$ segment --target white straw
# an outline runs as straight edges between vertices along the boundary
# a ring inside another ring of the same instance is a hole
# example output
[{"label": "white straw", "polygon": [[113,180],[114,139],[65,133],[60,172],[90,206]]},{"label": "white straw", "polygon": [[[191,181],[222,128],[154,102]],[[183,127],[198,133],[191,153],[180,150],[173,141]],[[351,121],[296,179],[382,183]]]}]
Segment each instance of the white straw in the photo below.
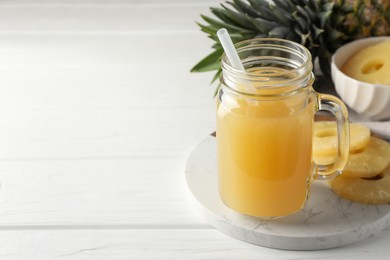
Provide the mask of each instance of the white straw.
[{"label": "white straw", "polygon": [[245,71],[245,69],[240,59],[232,41],[229,35],[227,30],[224,28],[222,28],[218,30],[217,35],[224,50],[232,66],[236,69],[243,71]]}]

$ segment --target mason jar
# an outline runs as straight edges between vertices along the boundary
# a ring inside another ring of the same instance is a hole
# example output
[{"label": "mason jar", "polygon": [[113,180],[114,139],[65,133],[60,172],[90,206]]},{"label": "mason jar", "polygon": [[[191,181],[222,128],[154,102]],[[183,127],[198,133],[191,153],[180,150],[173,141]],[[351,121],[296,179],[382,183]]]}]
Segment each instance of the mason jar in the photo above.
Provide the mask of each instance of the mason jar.
[{"label": "mason jar", "polygon": [[[289,215],[302,209],[307,201],[310,185],[314,179],[327,179],[335,177],[341,173],[347,161],[349,152],[349,130],[347,109],[339,99],[330,95],[317,93],[312,87],[314,79],[312,60],[310,52],[302,45],[284,39],[254,39],[237,43],[235,46],[246,71],[238,70],[232,67],[225,54],[222,58],[222,75],[220,79],[221,87],[217,96],[217,127],[219,192],[222,200],[226,206],[240,213],[261,218],[275,218]],[[337,123],[337,157],[335,162],[328,165],[315,165],[312,154],[314,117],[318,110],[326,110],[333,114]]]}]

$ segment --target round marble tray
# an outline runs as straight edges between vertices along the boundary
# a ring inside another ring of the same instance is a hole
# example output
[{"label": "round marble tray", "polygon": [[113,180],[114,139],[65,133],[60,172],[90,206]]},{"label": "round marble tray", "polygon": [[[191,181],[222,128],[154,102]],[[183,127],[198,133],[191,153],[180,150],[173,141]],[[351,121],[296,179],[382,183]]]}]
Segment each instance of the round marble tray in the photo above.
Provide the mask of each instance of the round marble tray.
[{"label": "round marble tray", "polygon": [[334,194],[323,181],[315,181],[311,188],[310,197],[304,210],[287,217],[274,220],[262,220],[237,213],[225,206],[219,198],[217,183],[217,172],[216,141],[215,137],[209,136],[196,146],[188,159],[185,172],[188,187],[204,216],[211,225],[230,236],[255,244],[273,248],[295,250],[316,250],[337,247],[349,244],[369,237],[389,226],[390,222],[390,205],[372,206],[355,203],[342,199]]}]

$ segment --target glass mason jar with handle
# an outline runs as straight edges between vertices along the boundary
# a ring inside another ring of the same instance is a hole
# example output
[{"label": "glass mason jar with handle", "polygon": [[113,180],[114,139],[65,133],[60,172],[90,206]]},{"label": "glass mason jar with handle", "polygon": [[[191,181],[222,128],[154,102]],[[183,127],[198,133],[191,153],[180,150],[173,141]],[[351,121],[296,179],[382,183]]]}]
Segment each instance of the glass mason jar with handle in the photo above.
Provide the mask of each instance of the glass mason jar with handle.
[{"label": "glass mason jar with handle", "polygon": [[[246,71],[241,71],[232,67],[225,54],[222,58],[221,88],[217,98],[217,127],[219,192],[222,200],[226,206],[240,213],[261,218],[275,218],[289,215],[303,208],[307,199],[311,182],[315,179],[327,179],[335,177],[341,173],[347,161],[349,152],[349,130],[347,108],[337,97],[315,92],[312,87],[314,79],[310,52],[304,47],[296,43],[280,39],[254,39],[237,43],[235,46]],[[327,110],[335,116],[337,122],[338,136],[337,159],[332,165],[316,165],[312,158],[312,151],[314,116],[317,110]]]}]

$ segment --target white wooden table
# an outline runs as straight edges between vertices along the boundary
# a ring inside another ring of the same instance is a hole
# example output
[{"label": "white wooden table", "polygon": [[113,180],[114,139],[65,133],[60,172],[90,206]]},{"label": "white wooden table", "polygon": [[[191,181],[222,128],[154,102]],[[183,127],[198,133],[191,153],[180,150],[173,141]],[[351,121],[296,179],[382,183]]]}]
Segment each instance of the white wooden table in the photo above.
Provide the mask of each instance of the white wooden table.
[{"label": "white wooden table", "polygon": [[195,24],[201,13],[208,12],[208,7],[217,5],[217,1],[205,0],[109,0],[1,0],[0,8],[0,259],[262,259],[387,259],[390,252],[390,229],[374,237],[346,247],[330,250],[306,252],[282,251],[252,245],[227,236],[207,224],[190,202],[184,179],[185,162],[192,148],[204,137],[215,129],[213,91],[209,84],[212,74],[189,74],[191,66],[210,51],[211,43]]}]

